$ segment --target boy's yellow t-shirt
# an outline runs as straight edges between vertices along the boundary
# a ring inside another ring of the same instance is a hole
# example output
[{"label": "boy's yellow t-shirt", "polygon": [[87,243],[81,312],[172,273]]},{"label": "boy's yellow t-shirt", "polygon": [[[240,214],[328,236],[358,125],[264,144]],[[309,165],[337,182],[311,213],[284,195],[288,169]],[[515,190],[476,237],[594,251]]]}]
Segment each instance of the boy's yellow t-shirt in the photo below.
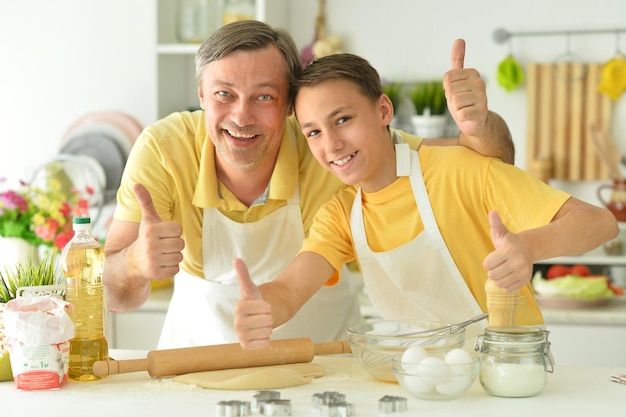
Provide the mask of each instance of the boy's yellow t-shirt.
[{"label": "boy's yellow t-shirt", "polygon": [[[421,146],[419,154],[424,179],[436,220],[445,242],[460,272],[480,306],[486,311],[486,299],[484,289],[486,274],[482,261],[493,250],[487,213],[491,210],[498,211],[506,227],[514,233],[548,224],[570,195],[548,186],[517,167],[507,164],[496,158],[485,157],[464,147],[431,147]],[[401,177],[384,189],[374,193],[362,193],[365,228],[369,245],[374,252],[388,251],[406,243],[424,230],[408,177]],[[354,259],[355,255],[350,227],[350,213],[357,187],[349,187],[340,191],[318,211],[302,250],[316,252],[325,258],[336,268]],[[518,308],[519,324],[543,324],[543,318],[534,297],[530,283],[520,292],[527,298]]]}]

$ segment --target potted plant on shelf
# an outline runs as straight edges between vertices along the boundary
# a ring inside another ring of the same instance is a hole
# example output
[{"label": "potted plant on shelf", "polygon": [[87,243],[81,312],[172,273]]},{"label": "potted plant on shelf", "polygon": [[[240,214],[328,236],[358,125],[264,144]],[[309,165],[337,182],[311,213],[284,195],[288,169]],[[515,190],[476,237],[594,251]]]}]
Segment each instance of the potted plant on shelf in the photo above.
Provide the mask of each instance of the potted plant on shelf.
[{"label": "potted plant on shelf", "polygon": [[394,117],[390,127],[396,128],[398,124],[398,117],[399,111],[402,101],[404,97],[403,93],[403,89],[404,85],[402,83],[395,81],[387,81],[383,80],[381,84],[384,93],[388,96],[391,101],[394,108]]},{"label": "potted plant on shelf", "polygon": [[415,112],[411,119],[416,135],[428,138],[435,138],[444,136],[446,124],[448,119],[446,114],[447,108],[447,103],[442,81],[436,80],[434,81],[420,81],[416,82],[410,92],[409,96],[414,106]]}]

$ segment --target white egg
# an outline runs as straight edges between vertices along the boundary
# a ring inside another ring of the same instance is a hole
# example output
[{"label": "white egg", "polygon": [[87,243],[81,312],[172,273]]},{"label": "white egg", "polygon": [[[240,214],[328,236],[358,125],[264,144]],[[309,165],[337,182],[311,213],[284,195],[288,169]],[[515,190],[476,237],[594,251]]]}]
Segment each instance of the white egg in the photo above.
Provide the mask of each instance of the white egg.
[{"label": "white egg", "polygon": [[416,372],[421,376],[426,378],[430,378],[433,382],[435,384],[446,381],[450,376],[450,366],[442,359],[434,356],[430,356],[425,358],[420,361],[416,368]]},{"label": "white egg", "polygon": [[459,365],[468,364],[472,362],[472,357],[470,353],[465,350],[461,348],[456,348],[451,350],[446,354],[444,359],[447,364],[452,365]]},{"label": "white egg", "polygon": [[467,390],[472,383],[471,377],[461,370],[459,369],[452,368],[450,378],[446,381],[441,382],[435,385],[436,391],[444,395],[449,396],[457,396],[461,394]]},{"label": "white egg", "polygon": [[428,354],[424,348],[420,346],[412,346],[403,352],[401,359],[403,363],[416,364],[418,363],[428,356]]},{"label": "white egg", "polygon": [[414,394],[425,394],[434,391],[434,387],[435,385],[431,378],[425,378],[418,376],[404,375],[402,380],[404,384],[407,391]]}]

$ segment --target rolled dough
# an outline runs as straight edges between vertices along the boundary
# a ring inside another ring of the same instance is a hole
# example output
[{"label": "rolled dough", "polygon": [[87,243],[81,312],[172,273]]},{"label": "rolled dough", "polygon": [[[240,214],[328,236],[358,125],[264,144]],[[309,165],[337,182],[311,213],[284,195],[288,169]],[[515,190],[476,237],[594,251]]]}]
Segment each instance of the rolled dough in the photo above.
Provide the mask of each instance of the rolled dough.
[{"label": "rolled dough", "polygon": [[196,385],[203,388],[227,390],[260,390],[284,388],[307,384],[311,382],[313,378],[322,377],[326,372],[322,365],[314,363],[298,363],[294,364],[256,367],[247,368],[197,372],[177,376],[172,379],[177,382]]}]

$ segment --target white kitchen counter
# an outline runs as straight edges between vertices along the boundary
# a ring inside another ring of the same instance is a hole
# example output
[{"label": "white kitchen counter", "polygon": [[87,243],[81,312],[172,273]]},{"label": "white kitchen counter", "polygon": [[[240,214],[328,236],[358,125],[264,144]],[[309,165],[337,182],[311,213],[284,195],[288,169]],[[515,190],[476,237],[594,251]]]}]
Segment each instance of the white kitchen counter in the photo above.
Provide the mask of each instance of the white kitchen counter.
[{"label": "white kitchen counter", "polygon": [[[552,351],[558,365],[609,366],[626,366],[626,353],[623,348],[626,344],[626,296],[612,298],[607,305],[583,308],[568,309],[542,308],[547,328],[550,332],[549,339],[552,345]],[[155,349],[173,289],[173,287],[154,290],[146,303],[139,309],[133,312],[111,314],[109,318],[110,327],[108,335],[111,348],[148,350]],[[363,315],[367,318],[373,318],[377,314],[364,293],[361,298]],[[357,276],[350,278],[361,279]]]},{"label": "white kitchen counter", "polygon": [[[408,411],[404,413],[388,413],[387,417],[424,415],[433,416],[453,416],[458,415],[484,417],[497,416],[517,417],[560,415],[571,417],[620,417],[626,414],[626,386],[610,381],[610,375],[617,373],[626,373],[626,369],[559,366],[548,377],[546,388],[539,396],[528,398],[499,398],[488,395],[482,388],[478,379],[466,394],[459,399],[448,401],[426,401],[412,397],[396,384],[376,381],[363,371],[350,355],[335,356],[317,356],[314,361],[326,366],[327,374],[307,385],[279,390],[282,398],[292,400],[292,416],[316,416],[311,407],[311,394],[327,391],[337,391],[346,395],[346,401],[355,405],[355,416],[378,416],[378,400],[385,395],[403,396],[408,399]],[[91,417],[119,415],[124,416],[216,416],[216,402],[230,400],[251,401],[255,391],[224,391],[203,389],[173,382],[170,378],[150,378],[146,371],[129,374],[110,376],[101,381],[84,383],[70,382],[57,391],[17,391],[13,382],[0,382],[0,397],[2,405],[2,415],[63,417],[77,413],[88,413]],[[121,359],[146,357],[143,351],[114,351],[110,356]]]},{"label": "white kitchen counter", "polygon": [[599,325],[626,326],[626,296],[617,296],[609,300],[606,305],[578,308],[550,308],[542,307],[542,311],[546,324],[566,324],[571,325],[575,324],[586,325]]},{"label": "white kitchen counter", "polygon": [[[620,296],[612,299],[606,305],[582,308],[541,308],[546,324],[579,324],[614,325],[612,326],[626,325],[626,296]],[[154,289],[144,305],[136,311],[166,313],[173,291],[173,287]],[[370,303],[365,294],[361,298],[362,311],[364,316],[376,317],[377,313]],[[360,279],[359,275],[355,273],[353,279]]]}]

